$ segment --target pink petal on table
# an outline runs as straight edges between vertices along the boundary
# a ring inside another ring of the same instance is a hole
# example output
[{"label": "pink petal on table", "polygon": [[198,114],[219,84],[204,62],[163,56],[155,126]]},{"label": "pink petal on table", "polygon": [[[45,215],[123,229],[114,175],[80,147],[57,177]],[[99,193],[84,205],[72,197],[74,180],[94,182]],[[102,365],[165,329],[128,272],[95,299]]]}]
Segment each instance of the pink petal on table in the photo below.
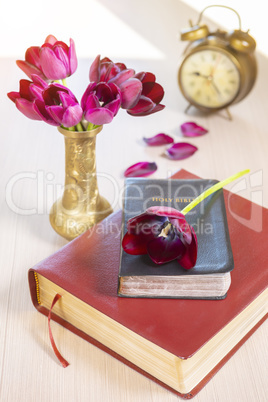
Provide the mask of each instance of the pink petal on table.
[{"label": "pink petal on table", "polygon": [[156,163],[152,162],[153,163],[147,162],[139,162],[131,166],[124,172],[124,176],[127,177],[143,177],[148,176],[155,172],[157,170],[157,166]]},{"label": "pink petal on table", "polygon": [[179,142],[181,143],[176,143],[166,150],[166,153],[169,158],[175,160],[181,160],[187,158],[192,155],[196,152],[198,148],[191,144],[183,142]]},{"label": "pink petal on table", "polygon": [[163,133],[159,133],[152,137],[148,138],[143,138],[144,141],[150,146],[158,146],[168,144],[170,144],[174,142],[173,138],[168,135]]},{"label": "pink petal on table", "polygon": [[181,125],[181,130],[184,136],[187,137],[192,137],[201,136],[207,133],[208,131],[203,127],[198,125],[194,122],[186,122]]}]

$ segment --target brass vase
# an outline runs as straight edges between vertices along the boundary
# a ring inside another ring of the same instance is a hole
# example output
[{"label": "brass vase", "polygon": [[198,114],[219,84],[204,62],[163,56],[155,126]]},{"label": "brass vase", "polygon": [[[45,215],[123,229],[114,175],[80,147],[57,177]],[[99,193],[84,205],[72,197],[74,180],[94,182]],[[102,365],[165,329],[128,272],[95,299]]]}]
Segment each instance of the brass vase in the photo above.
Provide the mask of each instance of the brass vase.
[{"label": "brass vase", "polygon": [[65,145],[65,183],[63,196],[54,203],[50,212],[50,222],[54,230],[63,237],[69,240],[73,239],[103,219],[111,213],[112,209],[108,201],[103,197],[99,195],[96,170],[96,136],[102,130],[102,126],[90,131],[71,131],[58,127],[58,131],[64,135]]}]

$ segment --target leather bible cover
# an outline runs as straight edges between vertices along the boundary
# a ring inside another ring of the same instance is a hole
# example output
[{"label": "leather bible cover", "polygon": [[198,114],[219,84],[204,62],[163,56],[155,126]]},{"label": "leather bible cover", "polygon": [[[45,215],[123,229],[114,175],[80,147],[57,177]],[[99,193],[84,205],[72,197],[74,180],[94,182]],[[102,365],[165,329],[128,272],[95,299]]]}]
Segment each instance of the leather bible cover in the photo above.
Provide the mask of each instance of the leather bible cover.
[{"label": "leather bible cover", "polygon": [[[69,243],[61,249],[29,270],[29,284],[32,301],[37,310],[48,316],[48,310],[38,304],[37,300],[34,273],[36,271],[48,279],[67,291],[136,333],[181,358],[186,359],[193,355],[219,331],[229,323],[266,289],[268,281],[267,259],[268,253],[266,245],[268,240],[268,210],[257,205],[237,195],[224,191],[225,200],[227,207],[227,216],[232,247],[235,267],[232,273],[232,282],[226,299],[218,301],[198,300],[163,299],[146,299],[118,298],[117,289],[120,249],[121,212],[117,212],[111,215],[102,222]],[[52,318],[59,323],[81,337],[102,349],[144,375],[184,398],[192,398],[223,365],[267,317],[267,313],[258,323],[190,393],[180,394],[168,386],[106,347],[99,342],[52,313]],[[262,231],[256,231],[252,225],[245,225],[252,213],[256,216],[262,216]],[[189,172],[182,170],[172,177],[179,178],[195,178]],[[102,230],[98,230],[99,225],[103,225],[109,235],[104,235]],[[238,214],[243,215],[238,219]]]},{"label": "leather bible cover", "polygon": [[[180,266],[177,260],[158,266],[150,259],[148,255],[131,255],[121,250],[121,259],[120,264],[119,277],[130,276],[159,276],[163,277],[174,276],[185,276],[227,273],[233,270],[234,265],[232,252],[229,235],[223,192],[223,190],[219,190],[204,200],[191,211],[187,215],[187,222],[194,228],[198,242],[198,255],[196,265],[192,269],[187,270]],[[127,221],[131,218],[144,212],[147,208],[157,205],[161,205],[181,210],[193,199],[215,184],[216,180],[193,179],[177,180],[173,178],[173,180],[133,178],[127,178],[125,182],[122,235],[126,233],[127,229]],[[223,297],[213,297],[213,299],[222,299],[226,297],[226,293]],[[197,297],[199,298],[208,299],[208,297]]]}]

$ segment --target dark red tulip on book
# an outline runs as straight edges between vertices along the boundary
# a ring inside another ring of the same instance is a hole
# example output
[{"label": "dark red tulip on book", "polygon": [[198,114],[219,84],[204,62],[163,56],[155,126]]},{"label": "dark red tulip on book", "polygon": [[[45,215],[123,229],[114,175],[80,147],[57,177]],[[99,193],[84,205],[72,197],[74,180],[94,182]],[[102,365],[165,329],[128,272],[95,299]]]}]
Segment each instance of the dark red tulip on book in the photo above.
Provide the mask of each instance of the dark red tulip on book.
[{"label": "dark red tulip on book", "polygon": [[147,162],[139,162],[131,166],[124,172],[124,176],[127,177],[145,177],[150,175],[154,173],[157,169],[157,167],[156,163],[152,162],[153,163]]},{"label": "dark red tulip on book", "polygon": [[198,247],[196,235],[193,229],[186,221],[184,214],[173,208],[160,206],[157,206],[149,208],[143,213],[129,220],[127,224],[127,232],[124,237],[121,245],[126,253],[134,255],[139,255],[148,254],[151,259],[157,264],[163,264],[176,259],[183,268],[188,269],[194,267],[197,257],[197,251]]}]

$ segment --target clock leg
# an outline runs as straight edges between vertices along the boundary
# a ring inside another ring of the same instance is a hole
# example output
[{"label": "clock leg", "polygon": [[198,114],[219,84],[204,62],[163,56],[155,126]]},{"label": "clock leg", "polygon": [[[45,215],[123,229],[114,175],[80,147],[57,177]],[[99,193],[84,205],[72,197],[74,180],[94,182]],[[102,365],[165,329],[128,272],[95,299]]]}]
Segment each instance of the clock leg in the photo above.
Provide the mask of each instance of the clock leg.
[{"label": "clock leg", "polygon": [[192,105],[189,103],[185,110],[186,115],[188,111]]},{"label": "clock leg", "polygon": [[232,116],[228,108],[225,109],[229,120],[232,120]]}]

